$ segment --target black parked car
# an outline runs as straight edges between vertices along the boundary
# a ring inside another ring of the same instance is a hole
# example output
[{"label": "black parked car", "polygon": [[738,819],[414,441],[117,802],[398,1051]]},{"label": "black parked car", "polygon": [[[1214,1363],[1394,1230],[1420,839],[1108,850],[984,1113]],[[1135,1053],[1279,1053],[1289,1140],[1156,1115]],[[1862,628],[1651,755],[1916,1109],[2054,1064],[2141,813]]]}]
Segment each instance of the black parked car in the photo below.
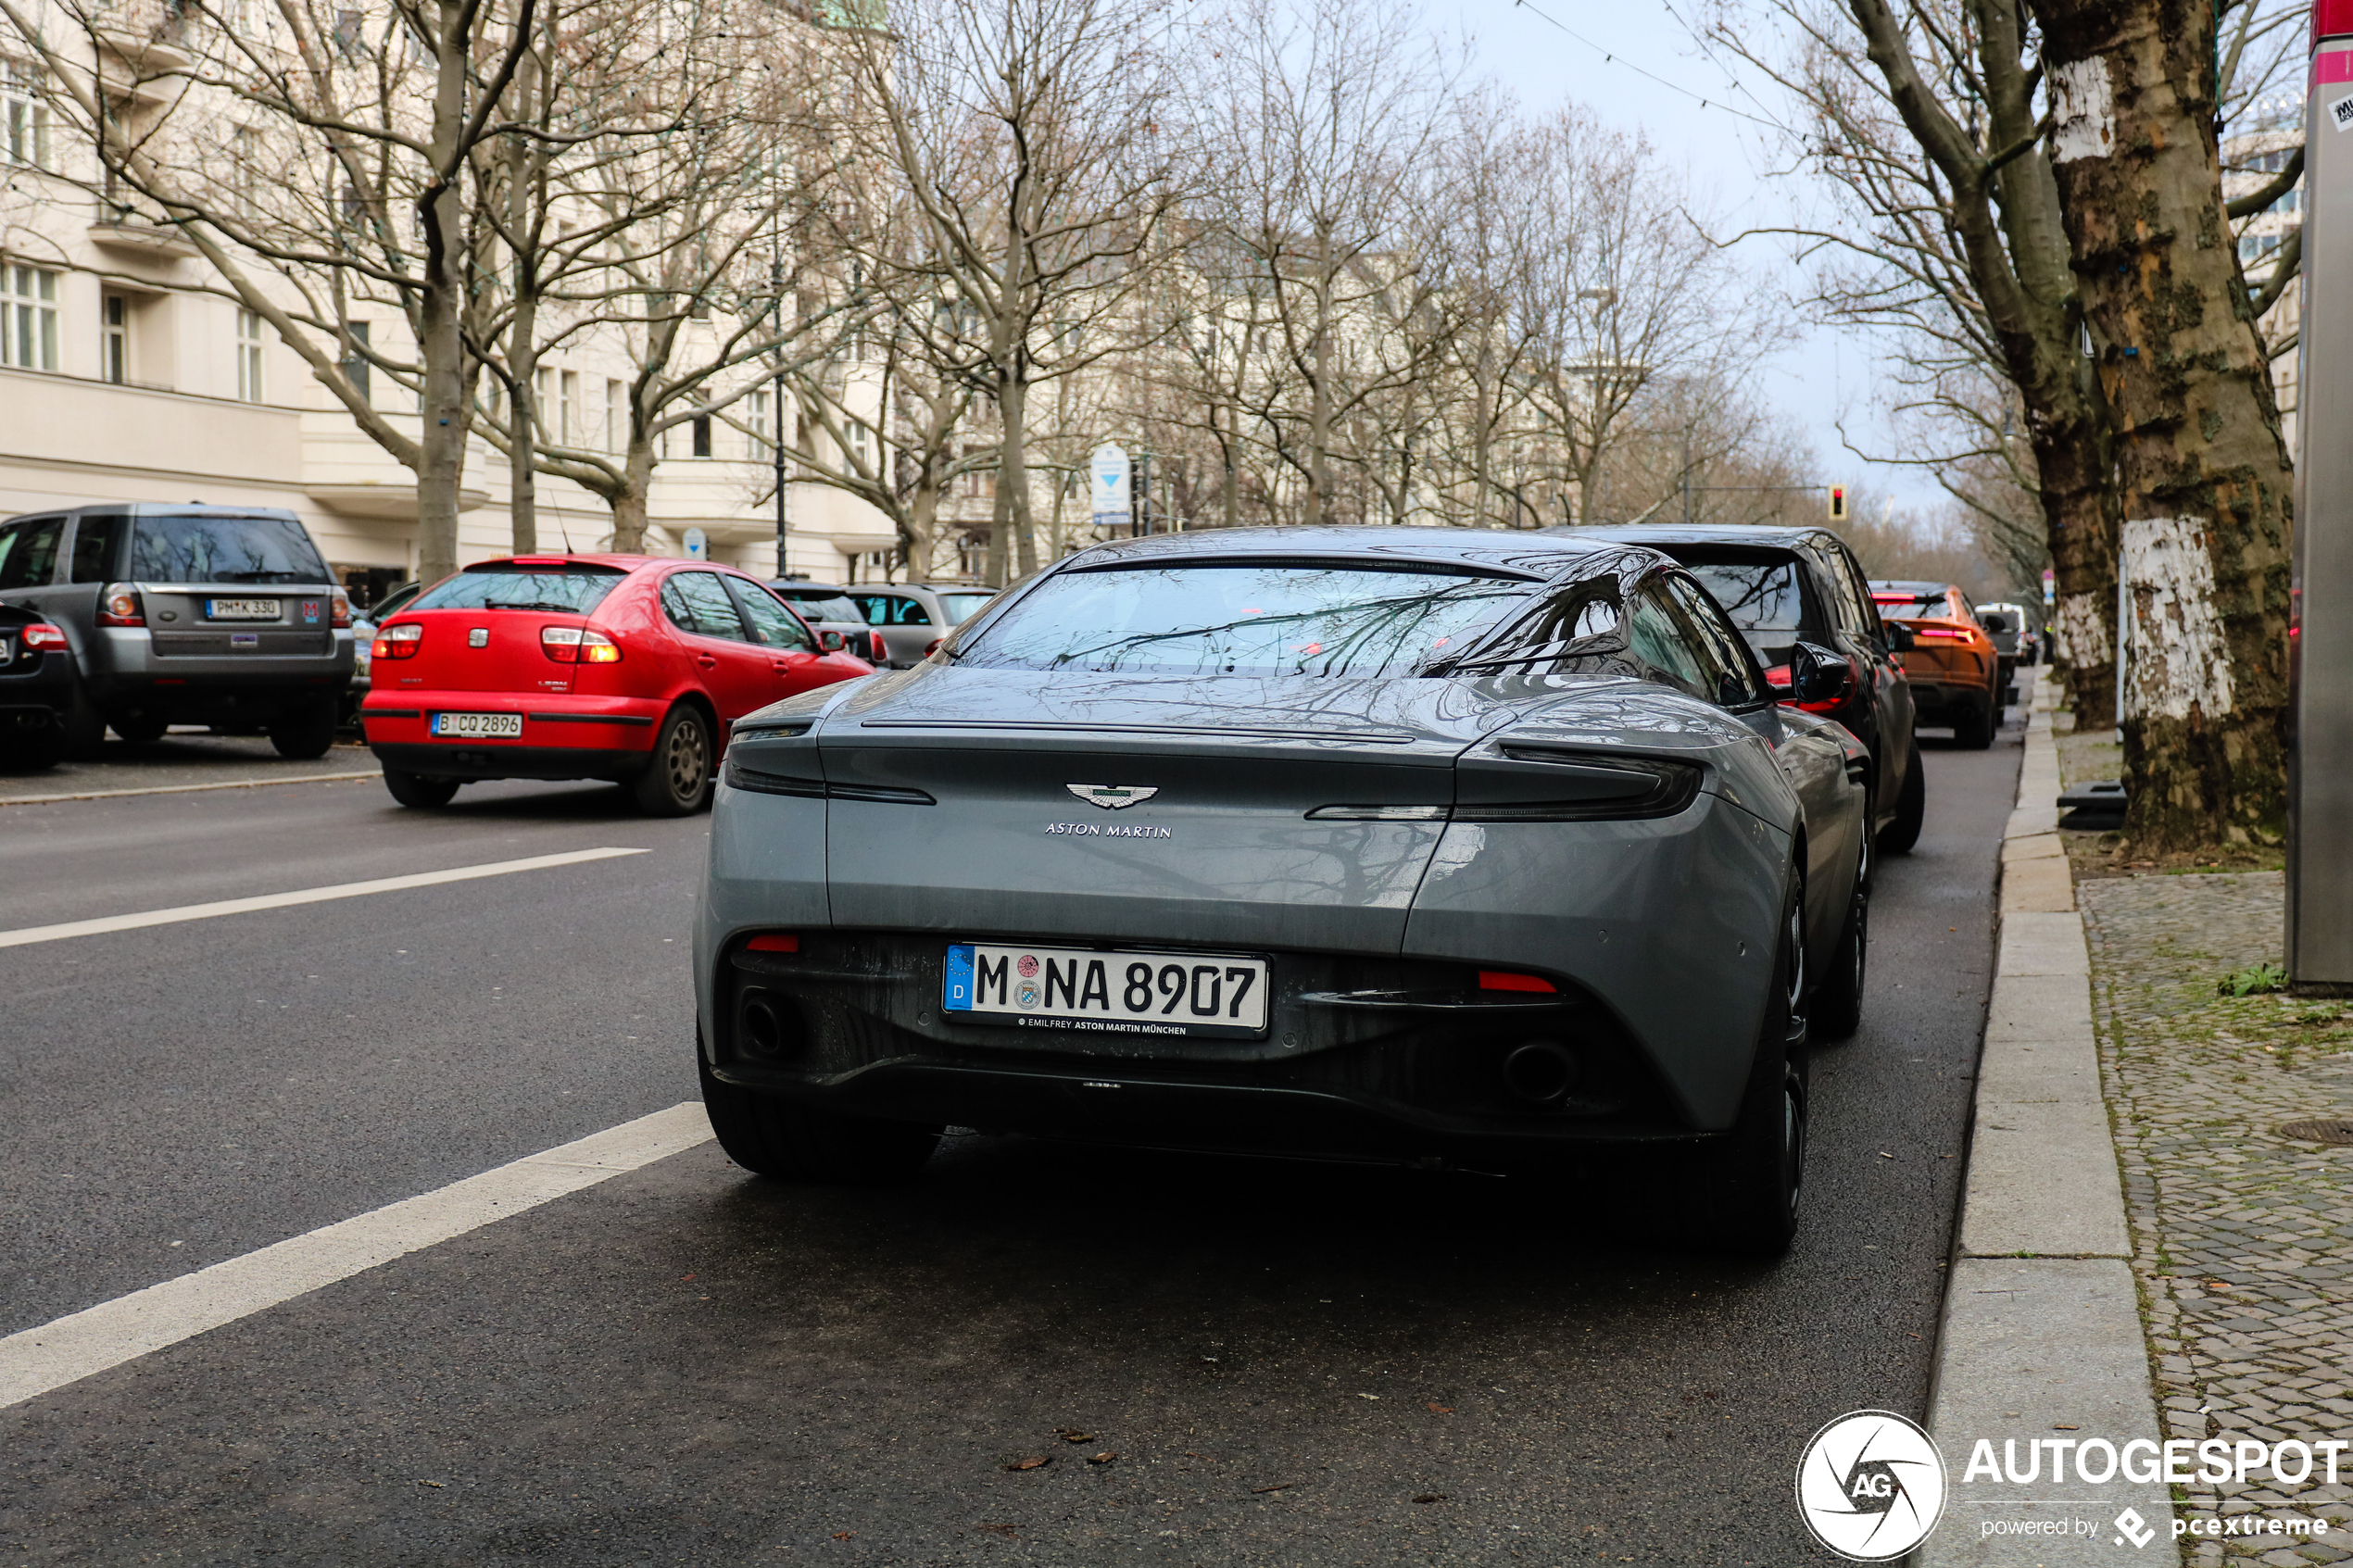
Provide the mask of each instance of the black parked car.
[{"label": "black parked car", "polygon": [[0,771],[27,771],[54,767],[65,752],[64,711],[71,692],[74,675],[73,659],[64,632],[34,611],[0,605]]},{"label": "black parked car", "polygon": [[202,723],[231,730],[265,730],[282,756],[305,759],[321,757],[332,746],[354,660],[348,601],[300,521],[288,510],[118,502],[0,521],[0,600],[36,611],[62,629],[70,646],[76,673],[66,712],[68,755],[94,754],[107,727],[134,744],[158,739],[172,723]]},{"label": "black parked car", "polygon": [[[1886,624],[1877,611],[1867,579],[1843,542],[1826,529],[1738,526],[1639,525],[1558,530],[1598,539],[1642,545],[1669,555],[1689,569],[1721,604],[1755,651],[1783,701],[1840,721],[1867,746],[1874,760],[1873,797],[1881,849],[1904,854],[1915,845],[1923,821],[1925,780],[1914,731],[1915,705],[1899,655],[1910,645],[1908,629]],[[1850,690],[1830,702],[1800,702],[1791,696],[1793,671],[1807,646],[1847,662],[1855,676]]]}]

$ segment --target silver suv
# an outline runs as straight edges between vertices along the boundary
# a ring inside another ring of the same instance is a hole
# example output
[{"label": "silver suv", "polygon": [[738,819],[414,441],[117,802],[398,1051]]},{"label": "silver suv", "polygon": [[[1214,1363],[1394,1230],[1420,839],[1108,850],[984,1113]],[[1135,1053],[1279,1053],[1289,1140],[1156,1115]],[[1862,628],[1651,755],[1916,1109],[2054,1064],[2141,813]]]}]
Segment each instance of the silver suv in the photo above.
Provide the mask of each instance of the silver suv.
[{"label": "silver suv", "polygon": [[868,626],[874,628],[882,657],[870,661],[894,668],[911,668],[922,661],[948,634],[997,596],[998,590],[967,583],[862,583],[844,588],[843,594],[859,607]]},{"label": "silver suv", "polygon": [[77,666],[65,722],[69,754],[95,752],[107,726],[132,743],[154,741],[172,723],[202,723],[231,730],[266,730],[280,754],[302,759],[322,756],[333,742],[342,692],[353,675],[354,653],[348,602],[299,520],[283,509],[120,503],[16,517],[0,523],[0,600],[38,611],[65,632]]}]

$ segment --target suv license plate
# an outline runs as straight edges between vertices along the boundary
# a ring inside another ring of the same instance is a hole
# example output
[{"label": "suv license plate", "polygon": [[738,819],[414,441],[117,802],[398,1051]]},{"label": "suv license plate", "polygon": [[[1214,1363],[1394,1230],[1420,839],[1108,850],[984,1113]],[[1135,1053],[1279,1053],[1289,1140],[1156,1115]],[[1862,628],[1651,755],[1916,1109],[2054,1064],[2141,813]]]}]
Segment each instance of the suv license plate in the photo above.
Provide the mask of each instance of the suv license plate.
[{"label": "suv license plate", "polygon": [[275,599],[233,598],[215,598],[206,601],[207,619],[218,621],[276,621],[282,618],[281,602]]},{"label": "suv license plate", "polygon": [[1265,1032],[1268,963],[1262,958],[1201,954],[1088,950],[983,944],[955,944],[947,947],[942,1010],[964,1022],[1142,1035],[1261,1037]]},{"label": "suv license plate", "polygon": [[430,733],[435,735],[458,738],[519,738],[522,733],[522,715],[515,713],[469,713],[443,712],[433,715]]}]

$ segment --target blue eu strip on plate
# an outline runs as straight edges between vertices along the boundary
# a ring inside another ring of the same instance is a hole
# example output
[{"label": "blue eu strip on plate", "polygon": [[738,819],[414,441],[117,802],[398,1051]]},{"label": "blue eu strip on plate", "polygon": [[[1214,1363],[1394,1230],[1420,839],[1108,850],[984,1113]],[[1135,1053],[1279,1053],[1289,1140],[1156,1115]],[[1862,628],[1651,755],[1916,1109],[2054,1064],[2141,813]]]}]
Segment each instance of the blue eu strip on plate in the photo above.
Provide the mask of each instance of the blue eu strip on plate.
[{"label": "blue eu strip on plate", "polygon": [[946,957],[943,1004],[943,1010],[971,1010],[974,951],[973,946],[961,944],[949,946]]}]

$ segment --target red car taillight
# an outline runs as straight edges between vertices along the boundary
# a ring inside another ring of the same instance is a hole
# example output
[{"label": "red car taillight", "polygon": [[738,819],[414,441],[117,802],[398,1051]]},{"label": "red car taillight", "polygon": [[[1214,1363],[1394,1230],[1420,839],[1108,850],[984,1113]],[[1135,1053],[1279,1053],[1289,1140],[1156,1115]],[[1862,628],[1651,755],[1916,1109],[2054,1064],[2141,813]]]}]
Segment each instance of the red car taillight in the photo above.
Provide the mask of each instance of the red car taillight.
[{"label": "red car taillight", "polygon": [[106,587],[99,597],[97,620],[100,625],[135,627],[145,626],[144,607],[138,592],[131,584],[116,583]]},{"label": "red car taillight", "polygon": [[548,625],[541,630],[540,639],[544,654],[553,661],[610,664],[621,661],[622,650],[608,635],[593,630]]},{"label": "red car taillight", "polygon": [[349,629],[352,623],[350,600],[345,590],[335,589],[331,596],[331,627],[334,629]]},{"label": "red car taillight", "polygon": [[66,650],[69,646],[61,628],[46,623],[33,623],[23,627],[20,633],[22,646],[26,651],[42,650]]},{"label": "red car taillight", "polygon": [[1479,987],[1484,990],[1493,990],[1553,994],[1557,993],[1557,986],[1550,981],[1539,976],[1511,972],[1479,971],[1478,975]]},{"label": "red car taillight", "polygon": [[399,623],[382,629],[371,645],[371,659],[398,659],[415,657],[419,650],[423,629],[422,623]]},{"label": "red car taillight", "polygon": [[[1793,677],[1788,663],[1767,668],[1764,672],[1768,684],[1775,689],[1777,701],[1783,705],[1795,707],[1804,711],[1815,713],[1834,713],[1842,705],[1842,698],[1809,702],[1799,702],[1792,696]],[[1858,690],[1862,683],[1858,674],[1857,684]]]}]

